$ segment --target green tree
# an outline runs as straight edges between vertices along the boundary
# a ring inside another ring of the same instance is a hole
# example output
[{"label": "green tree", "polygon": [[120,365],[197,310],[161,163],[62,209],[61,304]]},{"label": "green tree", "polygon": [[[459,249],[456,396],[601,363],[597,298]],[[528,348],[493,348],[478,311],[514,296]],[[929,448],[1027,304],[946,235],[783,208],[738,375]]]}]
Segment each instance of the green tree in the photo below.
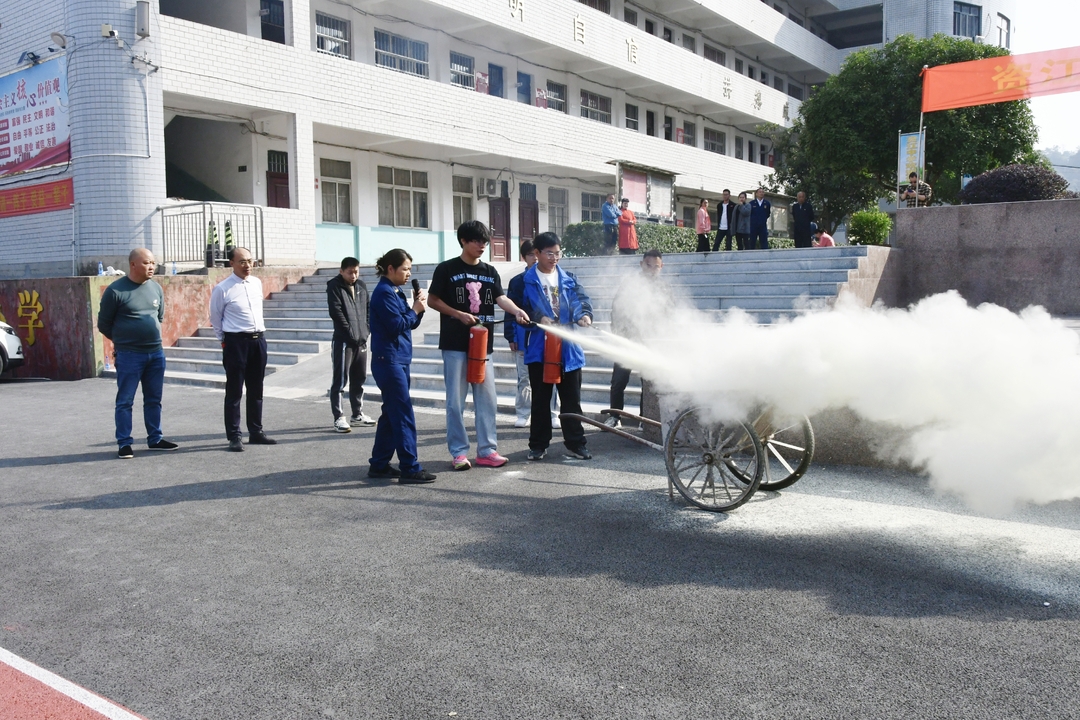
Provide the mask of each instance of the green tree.
[{"label": "green tree", "polygon": [[[827,226],[835,227],[846,213],[868,206],[865,197],[894,197],[896,184],[897,133],[918,130],[921,102],[921,68],[1007,55],[1006,49],[942,35],[920,40],[905,34],[879,49],[862,50],[849,55],[839,73],[831,77],[802,104],[799,118],[790,129],[764,128],[774,141],[778,154],[776,183],[789,193],[806,188],[812,199],[831,212]],[[929,113],[924,117],[927,131],[926,180],[933,186],[935,202],[955,203],[963,173],[975,175],[1006,164],[1038,161],[1034,148],[1038,132],[1027,100],[1001,103]]]}]

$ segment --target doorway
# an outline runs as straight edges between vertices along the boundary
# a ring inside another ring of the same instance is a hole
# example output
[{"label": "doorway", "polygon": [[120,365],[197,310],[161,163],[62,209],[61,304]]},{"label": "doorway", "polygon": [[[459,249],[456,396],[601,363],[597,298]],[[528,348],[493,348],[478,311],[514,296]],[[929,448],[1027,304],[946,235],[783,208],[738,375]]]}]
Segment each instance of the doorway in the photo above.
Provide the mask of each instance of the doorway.
[{"label": "doorway", "polygon": [[539,206],[536,196],[536,185],[529,183],[519,183],[519,236],[521,241],[534,239],[538,232],[539,214]]},{"label": "doorway", "polygon": [[288,152],[269,150],[268,155],[268,169],[266,174],[267,184],[267,207],[290,208],[289,180],[288,167]]},{"label": "doorway", "polygon": [[498,198],[489,198],[488,202],[489,208],[489,224],[491,235],[491,259],[495,262],[506,262],[509,258],[508,250],[510,242],[510,200],[507,196]]}]

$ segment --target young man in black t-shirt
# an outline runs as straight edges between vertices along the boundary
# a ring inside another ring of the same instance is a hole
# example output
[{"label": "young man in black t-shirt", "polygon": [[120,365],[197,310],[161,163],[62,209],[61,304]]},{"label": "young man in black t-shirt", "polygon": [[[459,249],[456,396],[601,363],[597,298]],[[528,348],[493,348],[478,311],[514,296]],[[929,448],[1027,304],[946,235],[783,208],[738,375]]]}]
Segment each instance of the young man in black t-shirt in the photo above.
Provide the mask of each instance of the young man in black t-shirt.
[{"label": "young man in black t-shirt", "polygon": [[[505,295],[498,272],[490,265],[480,260],[490,240],[488,229],[480,221],[468,221],[457,228],[457,235],[462,251],[459,257],[440,263],[435,270],[429,292],[429,307],[441,313],[439,347],[442,352],[446,402],[447,442],[455,471],[470,469],[468,435],[464,423],[463,413],[469,386],[466,377],[470,326],[482,324],[488,329],[487,355],[489,360],[494,340],[495,304],[507,313],[506,322],[529,322],[528,315]],[[500,467],[509,461],[498,453],[496,426],[497,400],[493,365],[488,365],[483,383],[472,385],[477,435],[477,466]]]}]

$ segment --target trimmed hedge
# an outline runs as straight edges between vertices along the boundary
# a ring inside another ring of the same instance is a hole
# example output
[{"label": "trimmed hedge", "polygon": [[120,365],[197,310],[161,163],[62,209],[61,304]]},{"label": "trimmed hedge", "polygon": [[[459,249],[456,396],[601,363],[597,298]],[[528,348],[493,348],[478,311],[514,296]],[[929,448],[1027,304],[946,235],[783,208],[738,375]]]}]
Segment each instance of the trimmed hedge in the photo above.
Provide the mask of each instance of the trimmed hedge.
[{"label": "trimmed hedge", "polygon": [[981,174],[972,179],[958,196],[962,202],[972,204],[1050,200],[1076,196],[1068,191],[1068,181],[1053,170],[1039,165],[1012,164],[1000,167]]},{"label": "trimmed hedge", "polygon": [[[697,237],[694,228],[654,223],[638,223],[637,228],[639,247],[639,253],[655,248],[666,254],[692,252],[696,251]],[[582,222],[567,226],[561,239],[561,247],[563,254],[569,257],[590,257],[604,254],[604,245],[602,223],[594,222]],[[769,237],[770,247],[777,248],[794,248],[793,238],[777,237]],[[710,232],[710,243],[715,234]]]},{"label": "trimmed hedge", "polygon": [[892,225],[892,221],[889,215],[877,208],[873,208],[852,213],[847,224],[847,234],[849,245],[875,245],[882,246],[887,244]]}]

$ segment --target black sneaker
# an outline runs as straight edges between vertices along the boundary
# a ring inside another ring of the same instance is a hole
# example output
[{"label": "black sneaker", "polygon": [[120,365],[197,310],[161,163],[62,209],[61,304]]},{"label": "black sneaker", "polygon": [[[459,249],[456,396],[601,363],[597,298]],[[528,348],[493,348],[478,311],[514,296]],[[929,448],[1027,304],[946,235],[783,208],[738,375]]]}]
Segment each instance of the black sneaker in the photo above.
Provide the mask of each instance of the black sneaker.
[{"label": "black sneaker", "polygon": [[583,446],[579,448],[567,448],[570,455],[576,458],[584,460],[592,459],[592,454]]},{"label": "black sneaker", "polygon": [[536,461],[543,460],[546,454],[546,450],[530,450],[528,454],[528,460],[532,461]]},{"label": "black sneaker", "polygon": [[249,438],[248,444],[263,445],[276,445],[277,441],[274,439],[260,433],[261,434],[252,434]]},{"label": "black sneaker", "polygon": [[132,459],[134,455],[132,447],[130,445],[126,445],[119,448],[118,455],[119,459]]},{"label": "black sneaker", "polygon": [[367,476],[371,478],[396,478],[401,477],[402,473],[399,469],[391,465],[388,465],[380,468],[369,467]]},{"label": "black sneaker", "polygon": [[232,452],[244,452],[244,447],[240,438],[237,438],[230,440],[228,450]]},{"label": "black sneaker", "polygon": [[153,450],[157,450],[170,451],[175,450],[179,447],[178,444],[162,439],[155,443],[149,444],[149,448]]},{"label": "black sneaker", "polygon": [[402,473],[397,482],[400,484],[424,484],[434,482],[437,476],[424,470],[412,473]]}]

